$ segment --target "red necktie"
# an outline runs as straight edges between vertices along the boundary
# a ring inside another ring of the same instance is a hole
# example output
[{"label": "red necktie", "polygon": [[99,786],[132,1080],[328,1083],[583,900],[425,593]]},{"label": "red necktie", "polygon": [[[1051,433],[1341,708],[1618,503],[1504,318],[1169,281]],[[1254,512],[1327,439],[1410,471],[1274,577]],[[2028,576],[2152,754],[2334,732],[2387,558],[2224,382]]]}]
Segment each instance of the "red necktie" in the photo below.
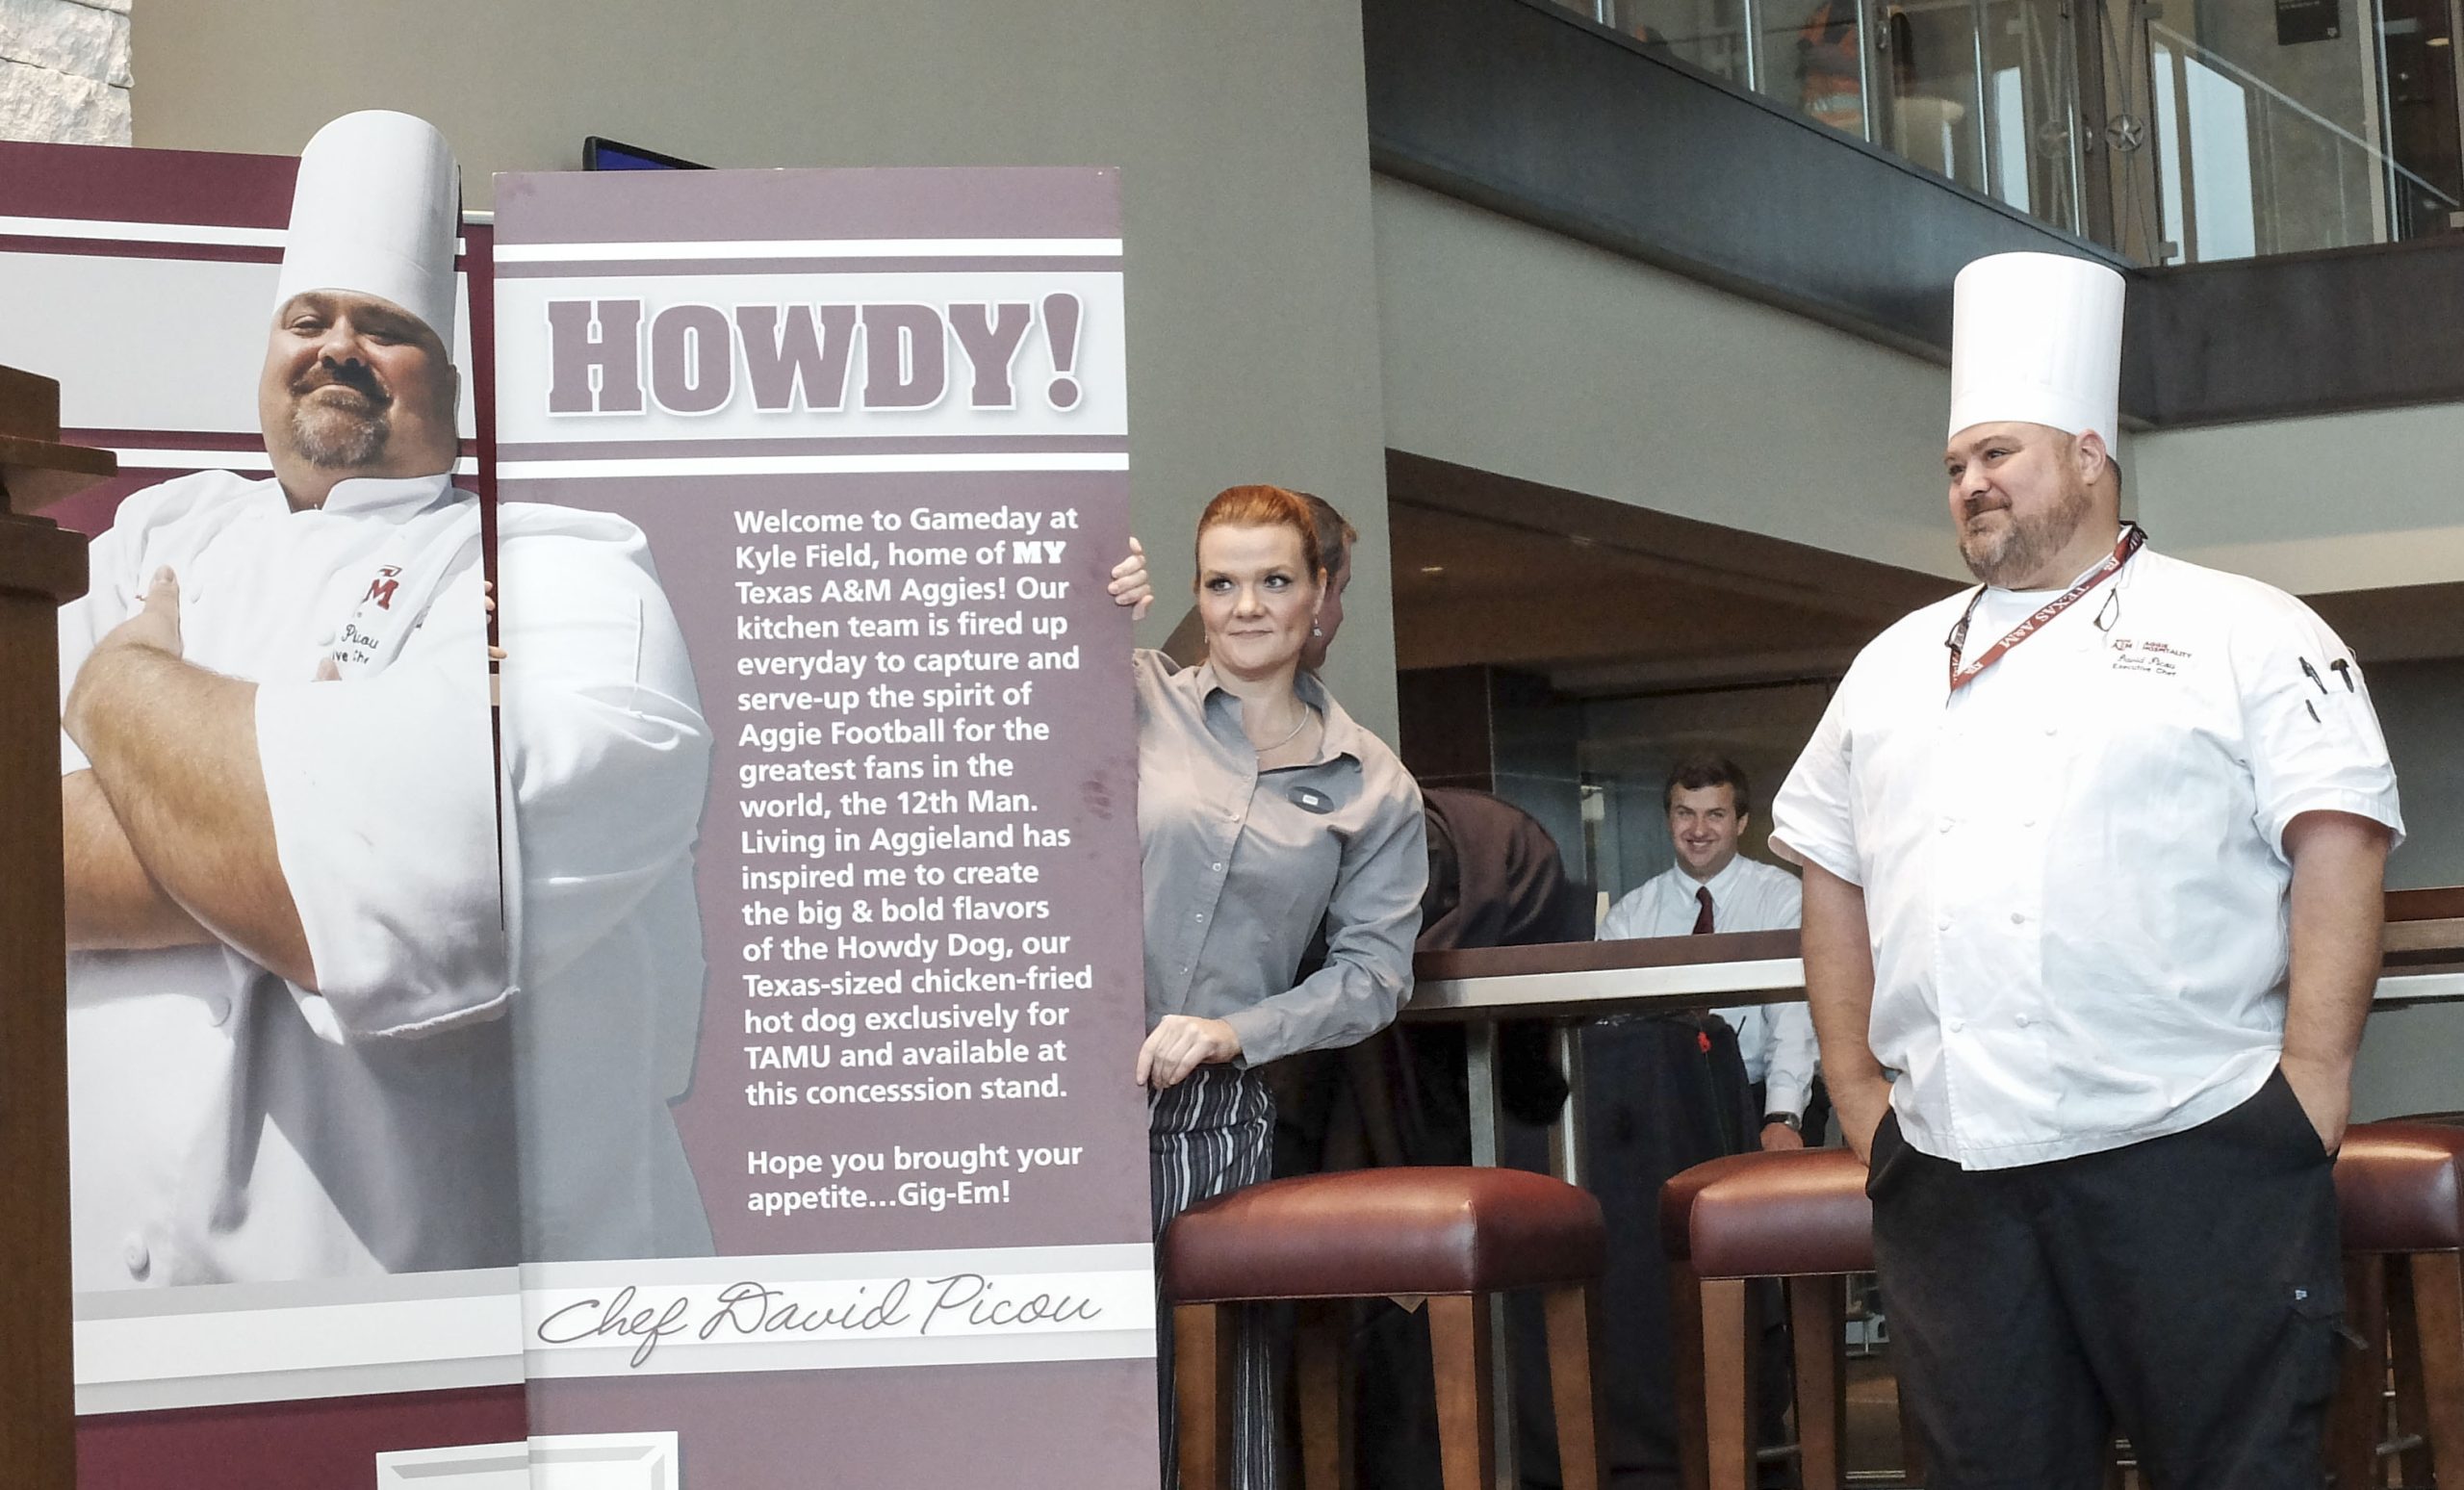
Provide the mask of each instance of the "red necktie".
[{"label": "red necktie", "polygon": [[1713,932],[1713,907],[1712,898],[1707,886],[1700,886],[1696,895],[1700,910],[1690,935],[1704,935]]}]

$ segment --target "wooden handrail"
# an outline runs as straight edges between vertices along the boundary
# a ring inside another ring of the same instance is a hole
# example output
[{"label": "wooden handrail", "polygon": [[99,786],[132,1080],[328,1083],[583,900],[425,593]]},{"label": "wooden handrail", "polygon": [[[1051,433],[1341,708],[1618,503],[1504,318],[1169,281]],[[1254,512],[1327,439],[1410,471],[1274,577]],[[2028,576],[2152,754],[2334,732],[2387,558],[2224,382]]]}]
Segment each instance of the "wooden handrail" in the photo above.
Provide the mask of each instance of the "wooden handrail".
[{"label": "wooden handrail", "polygon": [[[1413,963],[1419,981],[1445,981],[1502,976],[1679,966],[1711,963],[1795,959],[1801,955],[1799,933],[1791,930],[1554,943],[1419,953]],[[2410,968],[2450,963],[2464,963],[2464,886],[2387,892],[2384,944],[2388,965]]]}]

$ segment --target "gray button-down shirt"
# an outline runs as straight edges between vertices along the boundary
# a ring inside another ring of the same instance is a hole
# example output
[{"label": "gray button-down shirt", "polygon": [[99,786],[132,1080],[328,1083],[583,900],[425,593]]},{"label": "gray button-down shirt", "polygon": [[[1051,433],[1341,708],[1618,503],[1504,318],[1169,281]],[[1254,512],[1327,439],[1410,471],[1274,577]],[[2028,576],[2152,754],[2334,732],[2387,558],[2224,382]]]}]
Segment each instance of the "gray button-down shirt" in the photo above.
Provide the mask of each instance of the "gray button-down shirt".
[{"label": "gray button-down shirt", "polygon": [[[1298,1052],[1353,1044],[1390,1022],[1411,989],[1410,963],[1427,871],[1423,808],[1417,784],[1386,745],[1352,721],[1311,674],[1300,674],[1296,689],[1324,716],[1323,741],[1309,763],[1262,772],[1242,725],[1239,700],[1220,685],[1210,663],[1183,671],[1158,652],[1135,654],[1140,731],[1140,809],[1148,1025],[1172,1013],[1223,1019],[1240,1035],[1244,1064],[1257,1066]],[[1328,936],[1325,965],[1296,986],[1297,968],[1322,922]]]}]

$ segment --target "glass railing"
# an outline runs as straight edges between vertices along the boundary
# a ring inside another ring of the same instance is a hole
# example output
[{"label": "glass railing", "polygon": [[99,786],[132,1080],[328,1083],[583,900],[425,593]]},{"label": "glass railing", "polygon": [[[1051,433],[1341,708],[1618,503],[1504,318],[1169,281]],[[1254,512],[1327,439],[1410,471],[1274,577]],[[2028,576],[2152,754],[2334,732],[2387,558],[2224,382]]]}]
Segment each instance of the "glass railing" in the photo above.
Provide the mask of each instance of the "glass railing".
[{"label": "glass railing", "polygon": [[2170,24],[2159,0],[1560,0],[1595,22],[2050,222],[2149,263],[2190,263],[2396,241],[2464,229],[2464,104],[2458,100],[2456,59],[2464,0],[2202,0]]}]

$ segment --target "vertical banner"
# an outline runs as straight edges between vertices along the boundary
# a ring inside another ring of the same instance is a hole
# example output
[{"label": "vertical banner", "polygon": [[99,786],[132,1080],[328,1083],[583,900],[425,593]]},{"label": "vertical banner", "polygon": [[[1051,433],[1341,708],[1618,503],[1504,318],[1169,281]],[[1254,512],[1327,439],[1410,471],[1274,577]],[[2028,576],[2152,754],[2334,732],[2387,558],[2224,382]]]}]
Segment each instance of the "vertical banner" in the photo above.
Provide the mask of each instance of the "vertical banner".
[{"label": "vertical banner", "polygon": [[509,627],[502,705],[528,1259],[523,1274],[533,1444],[670,1434],[680,1490],[935,1484],[1145,1488],[1156,1475],[1154,1329],[1144,1099],[1129,1078],[1143,1031],[1134,732],[1126,619],[1104,588],[1127,543],[1127,424],[1117,176],[1102,169],[703,172],[500,176],[496,245],[500,596]]},{"label": "vertical banner", "polygon": [[[268,789],[272,834],[321,976],[312,990],[258,964],[241,934],[198,929],[117,940],[73,914],[68,996],[75,1358],[81,1490],[313,1490],[371,1483],[381,1455],[502,1441],[525,1427],[510,1037],[490,1012],[502,991],[476,551],[458,542],[415,565],[405,555],[417,523],[476,525],[476,499],[434,487],[416,502],[351,495],[320,512],[292,511],[272,475],[266,422],[295,414],[294,375],[271,381],[274,298],[296,163],[288,158],[0,143],[0,362],[60,380],[64,439],[116,450],[122,474],[45,514],[93,537],[91,592],[62,611],[64,679],[73,681],[140,607],[156,567],[171,567],[182,586],[175,648],[185,682],[256,690],[254,763]],[[109,801],[144,795],[174,758],[208,758],[230,748],[183,713],[169,734],[95,762],[64,737],[64,794],[105,838],[120,833]],[[472,470],[469,342],[442,326],[463,378],[461,475]],[[461,918],[418,914],[421,936],[390,940],[384,932],[440,888]],[[167,838],[148,844],[165,884],[202,861]],[[394,622],[384,655],[344,653],[346,631]],[[171,793],[157,822],[189,823],[199,804]],[[135,718],[161,693],[138,689],[117,705]]]}]

